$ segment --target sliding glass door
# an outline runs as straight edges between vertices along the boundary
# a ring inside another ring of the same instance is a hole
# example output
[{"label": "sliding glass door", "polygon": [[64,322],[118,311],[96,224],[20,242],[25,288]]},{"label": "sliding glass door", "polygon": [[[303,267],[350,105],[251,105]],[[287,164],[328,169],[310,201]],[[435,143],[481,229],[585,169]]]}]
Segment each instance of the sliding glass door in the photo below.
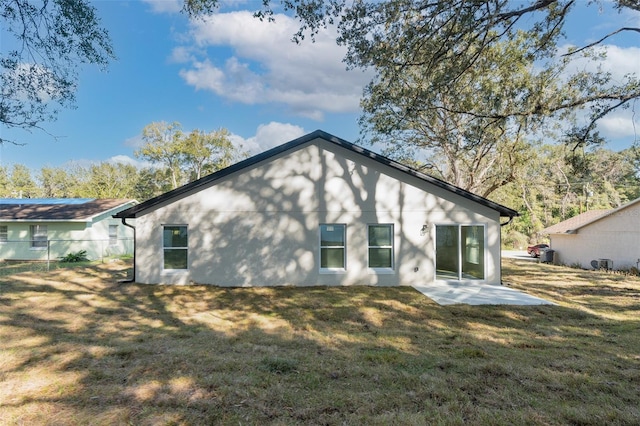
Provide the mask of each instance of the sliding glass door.
[{"label": "sliding glass door", "polygon": [[459,247],[459,225],[436,225],[436,279],[444,280],[445,279],[459,279],[459,263],[460,259],[458,247]]},{"label": "sliding glass door", "polygon": [[483,280],[485,276],[485,225],[436,225],[436,279],[443,280]]}]

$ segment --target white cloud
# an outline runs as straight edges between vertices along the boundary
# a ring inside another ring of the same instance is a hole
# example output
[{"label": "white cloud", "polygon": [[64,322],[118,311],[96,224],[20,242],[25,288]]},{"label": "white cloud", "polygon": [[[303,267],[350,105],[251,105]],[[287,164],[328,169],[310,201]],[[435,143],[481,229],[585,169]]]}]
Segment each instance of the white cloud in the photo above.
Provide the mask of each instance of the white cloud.
[{"label": "white cloud", "polygon": [[124,145],[132,148],[135,149],[141,148],[145,143],[142,137],[142,133],[137,135],[129,138],[124,141]]},{"label": "white cloud", "polygon": [[143,2],[149,4],[153,12],[158,13],[176,13],[181,11],[183,4],[182,0],[143,0]]},{"label": "white cloud", "polygon": [[193,63],[193,68],[189,70],[183,70],[179,73],[187,83],[193,86],[198,90],[208,90],[233,101],[248,104],[255,104],[259,102],[258,99],[265,99],[265,91],[259,76],[251,72],[246,64],[239,63],[236,58],[231,58],[226,61],[224,68],[219,68],[215,66],[208,60]]},{"label": "white cloud", "polygon": [[[605,44],[596,48],[599,52],[607,54],[603,60],[593,60],[588,58],[578,57],[572,61],[571,65],[566,71],[567,76],[578,71],[584,71],[595,72],[599,70],[611,74],[613,84],[623,84],[630,75],[634,75],[636,79],[640,78],[640,47],[622,47],[610,44]],[[619,108],[598,121],[598,129],[604,137],[611,139],[637,138],[637,134],[640,127],[640,119],[638,115],[633,113],[633,105],[631,110]],[[588,111],[583,111],[577,115],[586,125]],[[566,45],[560,49],[560,53],[565,53],[570,46]]]},{"label": "white cloud", "polygon": [[640,27],[640,14],[639,12],[630,8],[623,8],[620,10],[620,14],[623,20],[621,26],[624,27]]},{"label": "white cloud", "polygon": [[296,125],[276,122],[269,122],[271,123],[261,125],[257,128],[255,136],[245,139],[237,135],[232,135],[231,138],[235,146],[241,146],[248,151],[250,155],[254,155],[295,139],[307,133],[304,129]]},{"label": "white cloud", "polygon": [[114,163],[118,163],[128,165],[132,165],[139,169],[152,166],[152,163],[145,161],[141,161],[126,155],[117,155],[109,158],[106,162]]},{"label": "white cloud", "polygon": [[[621,47],[614,45],[607,44],[597,47],[597,51],[606,54],[605,60],[597,60],[581,57],[577,57],[573,59],[570,66],[567,71],[574,72],[579,70],[596,71],[600,67],[602,71],[611,73],[614,81],[621,81],[625,75],[632,74],[640,75],[640,48],[636,47]],[[565,54],[571,45],[566,45],[559,48],[559,54]]]},{"label": "white cloud", "polygon": [[195,57],[194,57],[192,52],[189,48],[184,46],[180,46],[173,49],[169,61],[172,63],[187,63],[191,61],[195,61]]},{"label": "white cloud", "polygon": [[607,55],[605,63],[605,70],[611,72],[614,77],[620,78],[628,74],[635,74],[640,77],[640,48],[636,47],[628,47],[624,48],[613,45],[602,46],[606,49]]},{"label": "white cloud", "polygon": [[[43,65],[36,63],[27,63],[23,62],[15,64],[13,67],[7,67],[6,71],[2,74],[2,79],[3,85],[0,89],[0,96],[8,98],[14,97],[22,101],[28,102],[48,103],[54,99],[58,99],[63,96],[64,92],[71,89],[65,88],[60,82],[56,80],[53,70]],[[36,99],[30,99],[33,95]]]},{"label": "white cloud", "polygon": [[640,136],[640,117],[629,110],[620,110],[611,113],[599,120],[598,124],[599,128],[603,134],[610,138],[625,138],[638,139]]},{"label": "white cloud", "polygon": [[273,103],[285,105],[298,115],[321,120],[326,112],[358,112],[363,85],[372,78],[369,74],[356,71],[347,71],[342,59],[346,52],[344,47],[337,46],[334,35],[328,29],[317,35],[315,43],[306,41],[299,45],[292,42],[291,38],[299,26],[297,21],[284,15],[275,15],[276,23],[262,22],[253,17],[250,12],[240,11],[218,14],[191,22],[191,36],[194,43],[200,49],[215,49],[229,46],[234,54],[216,64],[212,57],[191,60],[191,66],[181,70],[180,74],[187,83],[199,90],[208,90],[225,99],[249,105]]}]

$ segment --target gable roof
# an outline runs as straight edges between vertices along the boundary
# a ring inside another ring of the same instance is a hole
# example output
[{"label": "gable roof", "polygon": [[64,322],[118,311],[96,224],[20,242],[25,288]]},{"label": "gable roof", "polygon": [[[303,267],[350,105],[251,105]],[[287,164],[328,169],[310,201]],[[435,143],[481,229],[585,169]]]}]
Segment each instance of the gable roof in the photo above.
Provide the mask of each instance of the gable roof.
[{"label": "gable roof", "polygon": [[91,222],[96,216],[120,209],[137,202],[131,199],[71,199],[0,199],[0,222],[19,221],[36,221],[43,222],[47,221],[62,222]]},{"label": "gable roof", "polygon": [[588,211],[579,215],[552,226],[548,227],[540,232],[544,234],[573,234],[577,233],[579,229],[583,228],[605,218],[617,215],[620,211],[628,208],[640,202],[640,197],[615,209],[603,210],[596,210]]},{"label": "gable roof", "polygon": [[144,215],[153,208],[198,189],[206,187],[231,174],[237,172],[278,155],[295,149],[316,139],[322,139],[328,142],[358,154],[374,160],[379,163],[392,168],[461,196],[499,212],[502,217],[512,218],[519,215],[517,211],[513,210],[438,179],[420,172],[395,161],[320,130],[308,134],[227,167],[197,180],[165,193],[118,213],[113,217],[120,218],[134,218]]},{"label": "gable roof", "polygon": [[546,228],[541,231],[542,234],[551,234],[574,233],[579,228],[603,216],[612,211],[613,210],[590,210]]}]

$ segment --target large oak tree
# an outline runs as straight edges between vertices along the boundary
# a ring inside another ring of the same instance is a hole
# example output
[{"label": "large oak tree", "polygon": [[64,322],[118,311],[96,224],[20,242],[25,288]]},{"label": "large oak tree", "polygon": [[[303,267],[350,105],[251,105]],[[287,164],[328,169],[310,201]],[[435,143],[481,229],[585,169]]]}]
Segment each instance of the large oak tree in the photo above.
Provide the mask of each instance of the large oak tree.
[{"label": "large oak tree", "polygon": [[[580,0],[400,0],[366,1],[263,0],[262,7],[255,12],[259,19],[275,19],[274,8],[280,5],[301,19],[300,31],[292,37],[297,42],[331,24],[338,28],[338,43],[347,46],[346,64],[351,68],[372,68],[376,75],[366,88],[362,98],[364,130],[374,140],[391,142],[390,149],[405,158],[416,148],[425,148],[428,155],[425,165],[444,178],[473,191],[488,195],[497,187],[514,180],[514,167],[522,163],[530,146],[524,136],[561,122],[568,122],[577,115],[584,118],[582,123],[563,129],[565,138],[574,149],[600,139],[596,132],[597,122],[613,111],[626,107],[640,96],[640,81],[636,73],[618,81],[597,67],[606,56],[599,44],[621,32],[640,32],[639,28],[624,27],[603,35],[594,43],[560,51],[560,46],[565,43],[564,26]],[[185,9],[192,17],[214,12],[218,0],[185,0]],[[620,10],[640,11],[638,0],[619,0],[612,3]],[[574,62],[591,61],[593,66],[575,71]],[[582,3],[583,7],[599,8],[603,3],[596,0]]]}]

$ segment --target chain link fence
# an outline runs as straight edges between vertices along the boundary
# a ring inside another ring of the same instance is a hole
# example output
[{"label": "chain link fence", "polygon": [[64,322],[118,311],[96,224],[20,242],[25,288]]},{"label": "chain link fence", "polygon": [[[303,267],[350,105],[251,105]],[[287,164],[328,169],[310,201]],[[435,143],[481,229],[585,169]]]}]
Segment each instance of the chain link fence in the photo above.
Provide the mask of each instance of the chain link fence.
[{"label": "chain link fence", "polygon": [[49,270],[53,263],[68,255],[84,251],[87,259],[92,261],[131,256],[133,255],[134,247],[133,237],[122,239],[65,240],[12,240],[0,242],[0,268],[9,268],[16,263],[31,263],[35,270]]}]

